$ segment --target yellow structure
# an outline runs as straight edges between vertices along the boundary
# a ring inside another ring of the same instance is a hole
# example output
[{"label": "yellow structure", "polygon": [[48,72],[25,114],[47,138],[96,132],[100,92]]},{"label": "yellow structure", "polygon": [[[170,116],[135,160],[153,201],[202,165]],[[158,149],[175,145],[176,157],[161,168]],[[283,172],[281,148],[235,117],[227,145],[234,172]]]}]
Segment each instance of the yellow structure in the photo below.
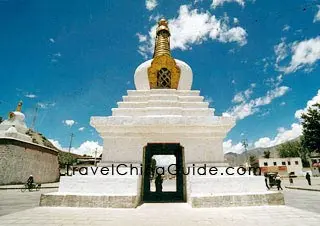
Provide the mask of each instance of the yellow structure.
[{"label": "yellow structure", "polygon": [[179,83],[181,70],[177,65],[175,61],[171,56],[170,49],[170,32],[168,27],[168,23],[165,19],[161,19],[158,23],[158,26],[156,32],[156,37],[154,53],[153,58],[151,65],[148,69],[148,77],[151,89],[167,88],[168,89],[177,89]]}]

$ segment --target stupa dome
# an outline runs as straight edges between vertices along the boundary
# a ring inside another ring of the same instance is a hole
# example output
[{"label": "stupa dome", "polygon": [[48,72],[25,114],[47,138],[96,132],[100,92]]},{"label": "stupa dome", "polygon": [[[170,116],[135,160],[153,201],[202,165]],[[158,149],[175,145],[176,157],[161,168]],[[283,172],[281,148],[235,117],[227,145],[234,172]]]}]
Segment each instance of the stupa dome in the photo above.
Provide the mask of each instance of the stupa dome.
[{"label": "stupa dome", "polygon": [[27,129],[27,127],[25,123],[25,116],[21,111],[22,105],[22,101],[20,101],[17,106],[16,110],[9,113],[9,118],[1,123],[1,125],[6,126],[14,126],[22,128]]},{"label": "stupa dome", "polygon": [[[148,78],[148,69],[151,65],[152,59],[151,59],[139,65],[135,71],[134,78],[135,86],[137,90],[150,90],[150,86]],[[193,75],[192,70],[189,65],[184,62],[180,60],[174,59],[179,68],[180,68],[181,72],[178,88],[176,89],[181,90],[191,90],[192,83],[193,79]]]},{"label": "stupa dome", "polygon": [[15,111],[10,113],[14,116],[14,120],[16,121],[20,121],[18,122],[24,123],[25,119],[25,115],[21,112]]}]

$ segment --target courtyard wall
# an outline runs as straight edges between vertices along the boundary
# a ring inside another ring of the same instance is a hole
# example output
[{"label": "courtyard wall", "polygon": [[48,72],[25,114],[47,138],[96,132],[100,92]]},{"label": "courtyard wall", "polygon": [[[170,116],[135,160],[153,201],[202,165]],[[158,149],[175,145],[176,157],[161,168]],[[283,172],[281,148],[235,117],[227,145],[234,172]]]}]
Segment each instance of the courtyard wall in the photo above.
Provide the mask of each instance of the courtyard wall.
[{"label": "courtyard wall", "polygon": [[55,182],[59,180],[59,172],[58,155],[58,151],[47,147],[11,138],[0,138],[0,185],[11,184],[16,184],[25,183],[29,176],[32,174],[36,183],[44,183]]}]

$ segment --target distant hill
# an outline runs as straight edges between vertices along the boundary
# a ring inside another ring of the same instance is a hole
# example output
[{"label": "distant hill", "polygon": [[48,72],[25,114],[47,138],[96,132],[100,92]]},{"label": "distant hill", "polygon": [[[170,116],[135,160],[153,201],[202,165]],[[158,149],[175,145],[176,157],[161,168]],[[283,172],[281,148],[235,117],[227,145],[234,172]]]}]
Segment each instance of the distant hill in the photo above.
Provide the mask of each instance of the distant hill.
[{"label": "distant hill", "polygon": [[[225,159],[225,161],[229,163],[229,165],[233,166],[237,166],[242,165],[246,162],[246,159],[248,159],[250,155],[253,155],[257,157],[257,159],[263,157],[265,151],[270,151],[270,158],[275,158],[279,157],[279,155],[277,151],[277,147],[280,145],[276,145],[276,146],[265,148],[257,148],[251,149],[246,152],[244,152],[240,154],[229,152],[224,155]],[[286,142],[284,143],[295,141],[301,138],[297,138]]]}]

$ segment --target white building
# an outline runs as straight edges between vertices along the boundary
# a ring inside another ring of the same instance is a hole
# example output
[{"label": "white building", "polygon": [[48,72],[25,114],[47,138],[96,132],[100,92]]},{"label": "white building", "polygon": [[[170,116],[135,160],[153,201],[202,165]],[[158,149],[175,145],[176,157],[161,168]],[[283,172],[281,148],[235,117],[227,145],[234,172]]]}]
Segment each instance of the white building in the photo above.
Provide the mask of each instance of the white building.
[{"label": "white building", "polygon": [[257,161],[259,161],[259,166],[261,170],[262,174],[266,172],[277,172],[282,175],[288,175],[288,174],[293,172],[296,176],[304,176],[303,172],[302,167],[303,169],[301,158],[299,157],[296,157],[292,158],[261,158]]},{"label": "white building", "polygon": [[320,176],[320,155],[314,155],[310,157],[310,166],[312,174],[312,176]]}]

